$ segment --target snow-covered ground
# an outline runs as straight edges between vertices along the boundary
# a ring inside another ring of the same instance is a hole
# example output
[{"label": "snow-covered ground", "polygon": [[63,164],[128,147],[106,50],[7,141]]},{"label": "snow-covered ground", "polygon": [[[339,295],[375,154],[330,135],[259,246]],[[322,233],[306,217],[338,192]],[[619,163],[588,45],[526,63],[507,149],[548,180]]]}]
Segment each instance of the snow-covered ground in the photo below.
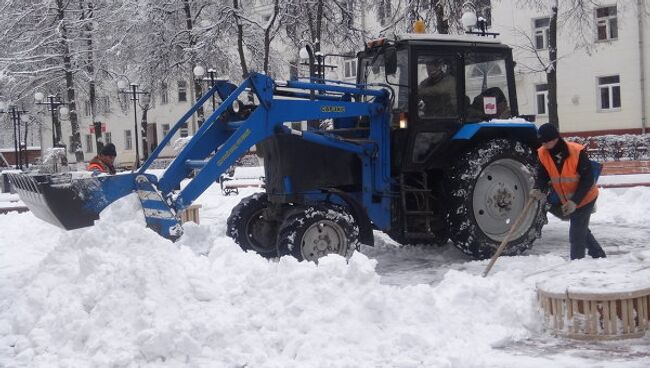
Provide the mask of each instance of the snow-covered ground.
[{"label": "snow-covered ground", "polygon": [[[175,244],[146,229],[136,196],[126,197],[108,208],[94,227],[66,232],[34,218],[31,213],[0,215],[0,367],[645,367],[650,366],[650,337],[616,342],[588,343],[556,338],[544,331],[534,288],[541,275],[568,264],[568,224],[551,218],[536,246],[525,256],[500,258],[488,278],[480,277],[487,261],[473,261],[452,247],[400,246],[376,231],[376,247],[364,247],[347,262],[336,255],[322,260],[318,266],[286,258],[270,262],[254,254],[242,252],[225,234],[225,221],[235,203],[253,191],[245,189],[237,196],[223,197],[215,185],[201,197],[201,225],[187,224],[185,236]],[[650,188],[602,189],[597,213],[592,217],[592,230],[610,257],[603,260],[586,259],[572,263],[578,268],[625,266],[632,259],[650,266],[650,261],[635,256],[650,251]]]}]

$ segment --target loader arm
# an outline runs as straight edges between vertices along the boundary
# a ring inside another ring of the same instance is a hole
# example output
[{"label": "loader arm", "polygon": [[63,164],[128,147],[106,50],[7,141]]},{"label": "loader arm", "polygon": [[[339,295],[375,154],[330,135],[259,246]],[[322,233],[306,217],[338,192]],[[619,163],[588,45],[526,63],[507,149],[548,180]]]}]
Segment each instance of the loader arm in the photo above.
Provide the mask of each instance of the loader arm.
[{"label": "loader arm", "polygon": [[[185,114],[181,117],[137,172],[118,175],[78,179],[56,176],[15,175],[12,180],[20,195],[37,217],[68,230],[92,225],[106,206],[129,193],[136,192],[141,202],[147,225],[166,238],[175,239],[182,235],[178,213],[189,206],[233,164],[254,145],[276,134],[292,134],[308,141],[358,155],[364,168],[362,173],[363,189],[361,194],[362,204],[368,211],[370,219],[381,227],[390,224],[390,174],[389,141],[390,93],[385,89],[371,89],[365,86],[341,82],[319,83],[297,81],[277,82],[264,75],[254,73],[239,86],[220,80]],[[224,101],[205,121],[165,171],[159,180],[145,172],[187,120],[216,93]],[[308,120],[355,118],[367,117],[370,127],[368,137],[361,141],[349,141],[325,131],[298,131],[288,128],[284,123]],[[250,107],[250,114],[242,117],[230,109],[241,94],[253,94],[256,103]],[[199,171],[181,191],[177,192],[181,182],[195,170]],[[350,96],[364,97],[369,102],[352,102]],[[291,192],[291,186],[287,185],[286,191]]]}]

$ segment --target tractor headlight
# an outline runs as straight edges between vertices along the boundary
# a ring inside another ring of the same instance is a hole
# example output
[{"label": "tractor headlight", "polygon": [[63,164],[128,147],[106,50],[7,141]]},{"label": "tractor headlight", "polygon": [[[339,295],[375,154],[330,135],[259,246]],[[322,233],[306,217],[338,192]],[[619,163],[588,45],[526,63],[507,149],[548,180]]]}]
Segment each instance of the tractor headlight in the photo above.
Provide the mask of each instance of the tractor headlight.
[{"label": "tractor headlight", "polygon": [[242,102],[239,100],[234,100],[231,106],[233,112],[238,114],[242,107]]},{"label": "tractor headlight", "polygon": [[401,112],[399,116],[399,128],[404,129],[408,128],[408,119],[406,113]]}]

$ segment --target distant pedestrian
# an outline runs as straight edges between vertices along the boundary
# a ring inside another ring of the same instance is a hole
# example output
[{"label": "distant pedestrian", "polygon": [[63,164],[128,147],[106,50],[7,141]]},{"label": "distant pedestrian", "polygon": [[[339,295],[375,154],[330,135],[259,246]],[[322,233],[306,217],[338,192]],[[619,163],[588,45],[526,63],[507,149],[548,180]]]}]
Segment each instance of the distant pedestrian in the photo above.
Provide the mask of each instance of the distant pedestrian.
[{"label": "distant pedestrian", "polygon": [[538,137],[542,146],[538,149],[539,166],[535,185],[529,195],[538,200],[543,200],[549,187],[549,183],[560,198],[562,216],[570,220],[569,238],[570,242],[570,259],[576,259],[585,258],[585,249],[592,258],[603,258],[607,256],[589,229],[589,221],[598,196],[598,188],[596,187],[591,163],[582,145],[571,142],[567,142],[561,138],[558,130],[551,122],[541,126],[538,131]]},{"label": "distant pedestrian", "polygon": [[100,153],[91,160],[87,168],[88,171],[92,171],[96,174],[104,173],[113,175],[117,172],[114,167],[114,162],[117,155],[115,146],[110,142],[101,149]]}]

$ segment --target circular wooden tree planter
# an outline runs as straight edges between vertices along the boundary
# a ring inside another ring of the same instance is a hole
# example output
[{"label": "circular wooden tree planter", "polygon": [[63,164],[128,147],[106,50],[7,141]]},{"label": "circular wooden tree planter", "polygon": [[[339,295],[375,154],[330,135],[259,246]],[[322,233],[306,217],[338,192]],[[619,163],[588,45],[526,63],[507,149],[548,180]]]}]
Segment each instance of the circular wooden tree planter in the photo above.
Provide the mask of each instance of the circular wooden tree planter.
[{"label": "circular wooden tree planter", "polygon": [[601,340],[642,337],[645,333],[649,326],[650,296],[650,289],[642,290],[635,292],[611,293],[576,293],[568,292],[561,294],[548,292],[538,289],[538,299],[544,312],[545,325],[556,333],[567,337],[588,340]]},{"label": "circular wooden tree planter", "polygon": [[560,269],[544,275],[544,279],[537,283],[538,300],[543,311],[546,327],[555,334],[577,339],[590,340],[605,340],[642,337],[650,327],[650,266],[635,264],[627,258],[626,262],[593,262],[571,262]]}]

